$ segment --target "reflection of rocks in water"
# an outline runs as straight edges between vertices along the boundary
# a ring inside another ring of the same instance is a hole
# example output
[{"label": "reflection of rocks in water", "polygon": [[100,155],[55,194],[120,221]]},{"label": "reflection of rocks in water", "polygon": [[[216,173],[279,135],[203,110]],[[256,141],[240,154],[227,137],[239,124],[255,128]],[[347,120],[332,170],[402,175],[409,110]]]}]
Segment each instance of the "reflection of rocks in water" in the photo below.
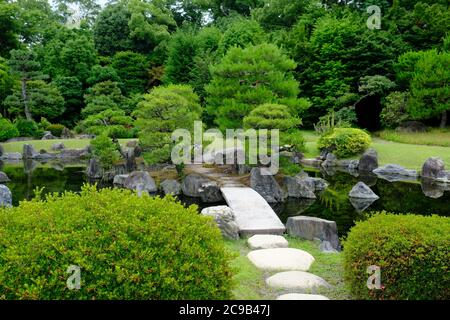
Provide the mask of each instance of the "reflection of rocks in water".
[{"label": "reflection of rocks in water", "polygon": [[377,181],[377,177],[375,174],[369,173],[364,173],[360,172],[359,175],[359,181],[364,182],[367,186],[372,187],[376,185]]},{"label": "reflection of rocks in water", "polygon": [[[271,206],[274,211],[279,215],[294,216],[300,215],[308,209],[315,201],[315,199],[295,198],[289,197],[285,202],[279,203],[272,203]],[[283,221],[284,221],[288,218],[284,218]]]},{"label": "reflection of rocks in water", "polygon": [[357,169],[350,167],[338,167],[338,171],[344,173],[349,174],[355,177],[358,177],[359,175],[359,171]]},{"label": "reflection of rocks in water", "polygon": [[450,189],[450,185],[442,184],[444,183],[439,183],[434,180],[425,178],[421,178],[421,187],[423,192],[425,196],[436,199],[441,197],[443,196],[445,191],[449,191]]},{"label": "reflection of rocks in water", "polygon": [[33,172],[36,168],[38,164],[38,162],[34,160],[31,159],[27,159],[23,161],[24,167],[24,171],[25,173],[29,173]]},{"label": "reflection of rocks in water", "polygon": [[64,169],[64,164],[60,162],[51,162],[50,164],[51,168],[52,168],[58,171],[63,171]]},{"label": "reflection of rocks in water", "polygon": [[372,205],[377,199],[368,199],[356,198],[350,197],[349,199],[351,203],[357,212],[360,213],[362,212]]},{"label": "reflection of rocks in water", "polygon": [[337,167],[322,167],[321,170],[321,172],[328,176],[334,176],[337,172]]}]

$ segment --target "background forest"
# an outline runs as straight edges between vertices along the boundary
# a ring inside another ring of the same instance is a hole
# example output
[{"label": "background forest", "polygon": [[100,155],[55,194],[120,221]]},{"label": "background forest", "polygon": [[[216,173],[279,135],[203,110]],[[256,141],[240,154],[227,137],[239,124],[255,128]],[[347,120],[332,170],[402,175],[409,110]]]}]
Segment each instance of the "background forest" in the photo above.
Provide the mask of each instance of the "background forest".
[{"label": "background forest", "polygon": [[[406,120],[421,120],[430,125],[445,127],[449,108],[450,48],[448,0],[361,1],[309,0],[242,0],[232,1],[198,0],[188,1],[158,0],[150,1],[126,0],[101,3],[91,0],[22,0],[10,1],[0,0],[0,79],[1,141],[21,135],[40,137],[45,130],[59,137],[64,127],[82,133],[120,138],[135,138],[148,127],[161,126],[157,130],[163,131],[168,119],[186,118],[182,121],[175,120],[168,126],[173,129],[199,117],[209,126],[223,129],[241,127],[247,124],[258,127],[257,117],[267,118],[270,110],[291,114],[285,119],[291,127],[318,128],[332,118],[334,123],[372,130],[395,127]],[[381,29],[369,28],[366,22],[371,17],[366,8],[374,4],[381,8]]]}]

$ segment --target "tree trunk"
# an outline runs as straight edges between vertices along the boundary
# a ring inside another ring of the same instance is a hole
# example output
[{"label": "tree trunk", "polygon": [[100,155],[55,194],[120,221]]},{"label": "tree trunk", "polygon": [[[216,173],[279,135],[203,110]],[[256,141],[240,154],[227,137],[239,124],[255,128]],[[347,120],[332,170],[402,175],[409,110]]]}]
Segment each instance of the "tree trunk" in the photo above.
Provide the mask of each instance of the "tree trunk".
[{"label": "tree trunk", "polygon": [[22,97],[24,105],[24,112],[27,120],[32,120],[32,116],[28,106],[28,100],[27,93],[26,80],[24,79],[22,79]]},{"label": "tree trunk", "polygon": [[447,121],[447,111],[443,111],[442,113],[440,125],[440,129],[441,127],[442,129],[446,127]]}]

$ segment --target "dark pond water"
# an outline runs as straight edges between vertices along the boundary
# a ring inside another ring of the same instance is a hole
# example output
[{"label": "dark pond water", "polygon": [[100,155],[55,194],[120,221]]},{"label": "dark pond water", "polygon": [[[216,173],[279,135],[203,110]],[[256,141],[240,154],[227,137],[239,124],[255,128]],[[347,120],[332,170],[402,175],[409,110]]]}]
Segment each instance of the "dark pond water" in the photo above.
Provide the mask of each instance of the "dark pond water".
[{"label": "dark pond water", "polygon": [[[340,172],[330,175],[316,170],[306,169],[310,176],[321,177],[328,181],[329,187],[315,200],[289,198],[287,202],[272,206],[284,223],[291,216],[302,215],[313,216],[336,221],[340,235],[345,235],[357,220],[364,219],[370,212],[384,210],[395,213],[410,213],[426,215],[436,214],[450,217],[450,192],[446,191],[437,199],[431,198],[424,195],[423,187],[418,181],[400,182],[391,182],[371,176],[367,177],[355,177],[347,173]],[[11,179],[6,185],[10,188],[13,195],[13,205],[17,205],[21,200],[32,198],[35,187],[44,188],[44,192],[61,192],[65,190],[79,191],[86,179],[83,173],[84,169],[82,164],[63,167],[59,166],[40,166],[33,168],[27,168],[20,164],[8,165],[3,163],[0,167]],[[351,203],[347,194],[358,181],[364,181],[381,198],[372,203]],[[196,198],[183,197],[179,199],[186,205],[197,204],[201,208],[212,205],[200,203]]]}]

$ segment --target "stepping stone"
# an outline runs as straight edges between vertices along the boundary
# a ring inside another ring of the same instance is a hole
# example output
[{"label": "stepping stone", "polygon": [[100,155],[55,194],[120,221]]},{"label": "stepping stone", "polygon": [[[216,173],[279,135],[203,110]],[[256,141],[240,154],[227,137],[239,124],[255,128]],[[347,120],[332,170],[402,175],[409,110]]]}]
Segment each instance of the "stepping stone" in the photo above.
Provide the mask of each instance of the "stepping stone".
[{"label": "stepping stone", "polygon": [[251,237],[250,237],[247,242],[249,247],[252,249],[259,249],[280,248],[284,248],[288,247],[288,242],[284,237],[277,235],[255,235]]},{"label": "stepping stone", "polygon": [[266,279],[266,283],[273,288],[292,289],[305,290],[314,289],[321,286],[328,287],[332,287],[323,279],[313,274],[307,272],[299,271],[287,271],[278,273]]},{"label": "stepping stone", "polygon": [[299,249],[289,248],[277,248],[273,249],[265,249],[250,251],[247,256],[252,263],[259,269],[271,271],[286,270],[298,270],[307,271],[315,260],[314,257],[307,252]]},{"label": "stepping stone", "polygon": [[277,297],[276,300],[329,300],[328,298],[322,295],[310,294],[288,293],[290,294],[284,294]]}]

